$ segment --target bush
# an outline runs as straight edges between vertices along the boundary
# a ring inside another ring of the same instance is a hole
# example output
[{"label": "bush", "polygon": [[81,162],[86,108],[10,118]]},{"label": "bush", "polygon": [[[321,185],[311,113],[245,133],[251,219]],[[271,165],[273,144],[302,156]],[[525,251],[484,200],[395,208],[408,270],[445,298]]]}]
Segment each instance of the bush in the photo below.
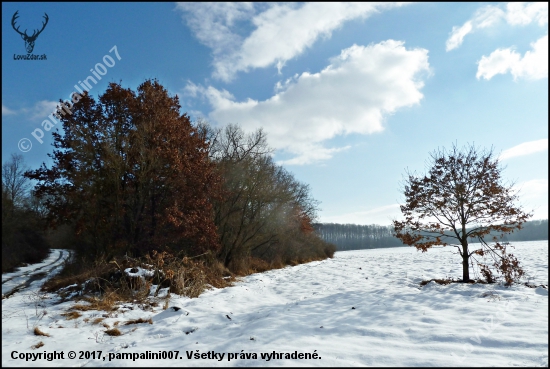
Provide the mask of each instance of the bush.
[{"label": "bush", "polygon": [[[205,290],[211,287],[221,288],[231,284],[232,278],[226,278],[230,272],[209,253],[193,258],[182,256],[175,256],[167,252],[161,253],[154,251],[150,255],[140,258],[123,257],[115,258],[108,262],[103,259],[90,263],[85,259],[76,258],[67,264],[62,272],[45,283],[41,289],[52,292],[59,291],[61,295],[67,296],[71,292],[76,291],[85,295],[84,299],[89,305],[76,304],[73,309],[77,310],[88,310],[93,309],[111,311],[116,309],[115,303],[119,301],[145,301],[152,293],[155,297],[161,288],[169,288],[170,292],[184,296],[197,297]],[[150,290],[153,285],[157,286],[154,292]]]}]

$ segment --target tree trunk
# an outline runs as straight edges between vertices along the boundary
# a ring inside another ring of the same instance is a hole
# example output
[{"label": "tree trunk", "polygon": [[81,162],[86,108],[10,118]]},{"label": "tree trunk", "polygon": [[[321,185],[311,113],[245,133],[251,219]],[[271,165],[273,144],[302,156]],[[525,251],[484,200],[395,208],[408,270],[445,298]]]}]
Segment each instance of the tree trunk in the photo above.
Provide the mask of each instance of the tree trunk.
[{"label": "tree trunk", "polygon": [[465,283],[469,281],[470,280],[469,275],[469,261],[468,248],[468,244],[466,243],[462,245],[462,249],[463,255],[462,254],[463,260],[463,282]]}]

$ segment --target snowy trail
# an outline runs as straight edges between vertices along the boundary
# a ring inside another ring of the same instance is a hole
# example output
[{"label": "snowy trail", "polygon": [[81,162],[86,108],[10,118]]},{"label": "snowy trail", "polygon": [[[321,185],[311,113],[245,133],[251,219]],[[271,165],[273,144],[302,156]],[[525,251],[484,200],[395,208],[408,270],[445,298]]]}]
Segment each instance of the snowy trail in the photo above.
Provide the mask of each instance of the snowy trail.
[{"label": "snowy trail", "polygon": [[70,252],[67,250],[52,249],[49,256],[45,260],[40,263],[27,265],[29,266],[19,268],[14,272],[2,274],[2,298],[8,297],[12,295],[16,292],[19,292],[28,287],[35,281],[44,279],[49,274],[63,263],[70,256]]},{"label": "snowy trail", "polygon": [[[137,305],[125,304],[101,321],[111,327],[118,321],[122,336],[111,337],[104,334],[106,328],[92,324],[93,319],[104,318],[105,312],[87,311],[78,319],[68,321],[62,315],[73,304],[69,302],[59,304],[55,295],[44,296],[45,317],[39,317],[23,292],[3,301],[3,319],[2,366],[61,366],[383,366],[548,366],[548,289],[515,285],[510,288],[494,285],[470,285],[454,284],[443,286],[432,283],[420,288],[419,282],[427,278],[460,277],[461,265],[449,249],[435,249],[423,254],[411,248],[337,252],[335,258],[247,276],[230,288],[209,290],[196,299],[173,297],[170,305],[181,309],[143,311]],[[514,254],[522,261],[533,285],[548,284],[548,241],[518,243]],[[102,351],[102,358],[26,361],[12,358],[12,352],[26,353],[51,352],[55,351]],[[180,351],[178,359],[109,359],[107,355],[156,353],[166,350]],[[274,353],[315,353],[321,358],[309,359],[261,358],[262,353]],[[153,318],[153,324],[123,325],[128,319]],[[35,324],[52,337],[36,337],[30,331]],[[188,359],[187,354],[205,354],[205,359]],[[30,348],[41,340],[45,345],[37,351]],[[214,352],[225,357],[208,358]],[[238,354],[228,361],[229,353]]]}]

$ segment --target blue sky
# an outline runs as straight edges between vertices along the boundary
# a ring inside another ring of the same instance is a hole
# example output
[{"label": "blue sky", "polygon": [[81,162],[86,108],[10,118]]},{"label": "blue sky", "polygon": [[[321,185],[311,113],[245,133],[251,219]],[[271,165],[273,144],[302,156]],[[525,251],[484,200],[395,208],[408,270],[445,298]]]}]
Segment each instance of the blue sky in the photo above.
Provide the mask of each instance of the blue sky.
[{"label": "blue sky", "polygon": [[[314,197],[321,202],[318,221],[365,224],[388,224],[400,215],[398,205],[403,199],[399,186],[406,169],[423,173],[430,153],[438,148],[470,144],[493,149],[504,165],[503,177],[521,189],[520,199],[526,210],[535,210],[534,219],[548,219],[548,3],[419,3],[409,4],[335,3],[251,4],[229,3],[2,3],[2,161],[23,148],[26,162],[34,169],[43,162],[50,163],[47,153],[51,151],[51,132],[42,127],[59,99],[67,100],[77,85],[97,70],[104,75],[89,87],[93,96],[104,92],[109,82],[119,82],[134,89],[147,78],[157,78],[171,93],[179,95],[183,110],[194,119],[205,118],[217,127],[236,122],[248,131],[263,127],[275,152],[275,159],[293,173],[297,179],[310,185]],[[47,60],[14,60],[27,53],[21,36],[12,28],[12,17],[17,10],[16,28],[29,34],[41,28],[47,12],[49,22],[36,40],[32,55],[46,55]]]}]

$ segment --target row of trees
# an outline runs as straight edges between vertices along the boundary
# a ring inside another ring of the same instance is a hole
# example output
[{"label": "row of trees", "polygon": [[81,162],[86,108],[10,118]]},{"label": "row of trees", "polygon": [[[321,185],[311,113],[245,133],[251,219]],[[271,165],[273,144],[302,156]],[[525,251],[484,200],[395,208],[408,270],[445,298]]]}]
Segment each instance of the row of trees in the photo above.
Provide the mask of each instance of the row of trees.
[{"label": "row of trees", "polygon": [[261,130],[246,135],[236,124],[217,130],[203,121],[193,124],[186,114],[181,114],[177,96],[173,97],[155,80],[142,83],[135,92],[113,82],[97,101],[85,92],[67,114],[58,114],[64,131],[54,133],[53,166],[43,164],[39,169],[27,172],[26,176],[36,181],[35,194],[44,204],[48,224],[54,228],[64,226],[73,231],[76,241],[74,245],[80,255],[96,259],[126,254],[140,257],[154,250],[195,256],[207,253],[215,256],[226,266],[234,270],[246,269],[249,259],[259,258],[267,262],[285,263],[332,256],[334,248],[313,233],[312,222],[316,217],[317,203],[310,196],[308,186],[300,183],[287,171],[273,162],[265,135]]},{"label": "row of trees", "polygon": [[[338,251],[366,249],[405,246],[395,235],[393,226],[369,225],[326,223],[314,223],[315,232],[324,240],[335,245]],[[548,219],[528,221],[522,225],[522,229],[510,234],[503,236],[502,241],[506,242],[517,241],[525,241],[548,240]],[[491,232],[490,237],[499,236],[498,232]],[[449,236],[453,234],[446,232]],[[467,232],[472,229],[468,228]]]},{"label": "row of trees", "polygon": [[395,237],[393,227],[389,226],[373,225],[341,224],[333,223],[316,223],[314,226],[316,233],[325,241],[335,244],[339,251],[390,247],[403,246],[403,243]]},{"label": "row of trees", "polygon": [[198,127],[199,131],[209,144],[209,159],[216,164],[217,172],[222,180],[222,198],[214,202],[214,220],[219,234],[221,246],[219,253],[220,260],[227,266],[233,265],[238,269],[243,260],[247,260],[251,257],[287,263],[292,260],[309,260],[321,257],[331,256],[335,248],[320,239],[313,233],[312,220],[316,217],[317,203],[311,196],[309,186],[297,181],[289,171],[274,163],[271,155],[272,151],[267,144],[265,133],[261,129],[247,135],[238,125],[229,125],[222,129],[214,129],[204,122],[199,122]]}]

